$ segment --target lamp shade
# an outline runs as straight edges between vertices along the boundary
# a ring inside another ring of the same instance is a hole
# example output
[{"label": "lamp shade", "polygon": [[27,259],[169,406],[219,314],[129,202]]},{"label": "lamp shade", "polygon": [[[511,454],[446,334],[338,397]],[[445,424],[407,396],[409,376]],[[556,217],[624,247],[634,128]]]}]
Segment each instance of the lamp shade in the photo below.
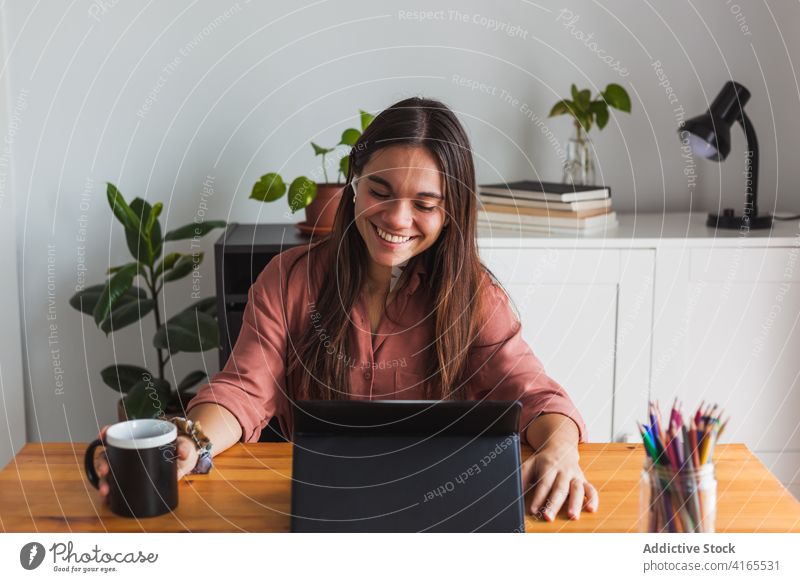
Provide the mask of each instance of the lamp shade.
[{"label": "lamp shade", "polygon": [[708,113],[689,119],[682,128],[686,133],[684,138],[695,155],[715,161],[724,161],[729,154],[731,148],[730,127],[720,119]]},{"label": "lamp shade", "polygon": [[714,100],[706,113],[690,119],[682,126],[681,131],[687,133],[683,135],[694,154],[715,161],[724,161],[731,150],[730,126],[736,121],[743,117],[743,109],[750,97],[750,92],[742,85],[733,81],[728,81],[723,87],[720,92]]}]

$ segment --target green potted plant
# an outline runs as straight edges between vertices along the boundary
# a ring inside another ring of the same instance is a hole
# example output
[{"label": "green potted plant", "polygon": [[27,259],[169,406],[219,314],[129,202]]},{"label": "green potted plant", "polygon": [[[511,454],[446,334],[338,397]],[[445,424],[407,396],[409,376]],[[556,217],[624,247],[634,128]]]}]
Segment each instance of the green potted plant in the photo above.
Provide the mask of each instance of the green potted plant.
[{"label": "green potted plant", "polygon": [[569,140],[563,170],[562,182],[577,184],[594,184],[594,164],[588,134],[594,123],[601,131],[606,125],[610,117],[609,106],[629,114],[631,110],[631,101],[627,92],[622,86],[612,83],[593,100],[590,89],[578,90],[575,84],[571,85],[571,99],[561,99],[552,108],[548,116],[568,115],[572,117],[575,130],[575,137]]},{"label": "green potted plant", "polygon": [[[188,224],[163,235],[158,218],[164,205],[160,202],[152,205],[138,197],[128,204],[115,186],[107,183],[107,199],[114,215],[123,225],[128,249],[135,260],[108,270],[109,279],[104,283],[91,286],[77,292],[70,299],[70,305],[93,319],[98,328],[108,335],[138,321],[153,311],[156,330],[153,340],[158,366],[156,374],[138,365],[117,363],[103,369],[100,374],[105,384],[122,394],[118,410],[119,419],[153,418],[179,412],[192,391],[207,375],[201,370],[190,372],[173,388],[165,376],[165,365],[174,354],[181,352],[200,352],[218,347],[218,330],[216,320],[216,297],[202,298],[162,323],[159,296],[164,284],[187,277],[202,261],[204,253],[163,252],[166,243],[202,237],[214,229],[225,227],[225,221],[207,221]],[[140,277],[145,288],[133,284]]]},{"label": "green potted plant", "polygon": [[[288,191],[287,197],[289,209],[293,214],[301,209],[306,208],[306,221],[297,225],[302,232],[309,234],[325,234],[331,230],[344,185],[343,179],[348,175],[349,149],[353,147],[363,132],[375,117],[371,114],[359,109],[361,129],[349,128],[342,133],[339,143],[329,148],[322,147],[311,141],[315,156],[320,157],[323,181],[318,183],[305,176],[296,177],[287,188],[286,182],[278,173],[272,172],[265,174],[254,184],[250,198],[264,202],[272,202],[278,200]],[[341,153],[337,167],[337,181],[332,183],[329,179],[326,156]],[[341,149],[347,147],[346,152]]]}]

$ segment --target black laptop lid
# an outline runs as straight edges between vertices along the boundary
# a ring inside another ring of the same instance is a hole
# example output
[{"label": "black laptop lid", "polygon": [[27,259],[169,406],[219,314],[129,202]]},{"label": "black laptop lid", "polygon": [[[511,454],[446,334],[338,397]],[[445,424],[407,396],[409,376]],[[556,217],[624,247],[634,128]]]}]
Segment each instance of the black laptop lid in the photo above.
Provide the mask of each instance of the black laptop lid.
[{"label": "black laptop lid", "polygon": [[430,401],[307,401],[299,404],[294,416],[294,439],[292,506],[292,530],[327,532],[489,531],[524,531],[518,426],[521,406],[518,402]]}]

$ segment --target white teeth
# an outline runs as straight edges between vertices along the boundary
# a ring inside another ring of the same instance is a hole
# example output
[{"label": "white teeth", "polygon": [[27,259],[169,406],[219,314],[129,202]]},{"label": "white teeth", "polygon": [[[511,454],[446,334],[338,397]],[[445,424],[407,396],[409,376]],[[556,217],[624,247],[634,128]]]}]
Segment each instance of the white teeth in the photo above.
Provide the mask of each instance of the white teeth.
[{"label": "white teeth", "polygon": [[380,237],[389,242],[396,243],[404,243],[408,241],[414,237],[403,237],[392,235],[383,230],[376,226],[376,230]]}]

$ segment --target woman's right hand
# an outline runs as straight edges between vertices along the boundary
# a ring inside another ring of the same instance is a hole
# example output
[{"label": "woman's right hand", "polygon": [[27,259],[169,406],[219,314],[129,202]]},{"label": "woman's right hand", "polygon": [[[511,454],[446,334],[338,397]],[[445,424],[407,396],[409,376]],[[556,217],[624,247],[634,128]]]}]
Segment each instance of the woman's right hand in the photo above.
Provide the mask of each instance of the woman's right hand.
[{"label": "woman's right hand", "polygon": [[[199,454],[196,447],[191,439],[184,435],[178,435],[176,443],[176,452],[178,460],[178,471],[177,476],[178,480],[190,472],[196,465]],[[104,502],[107,503],[108,499],[109,488],[106,477],[109,471],[109,467],[104,451],[95,456],[94,461],[95,470],[99,478],[99,485],[98,490]],[[104,441],[109,424],[101,428],[98,438]]]}]

